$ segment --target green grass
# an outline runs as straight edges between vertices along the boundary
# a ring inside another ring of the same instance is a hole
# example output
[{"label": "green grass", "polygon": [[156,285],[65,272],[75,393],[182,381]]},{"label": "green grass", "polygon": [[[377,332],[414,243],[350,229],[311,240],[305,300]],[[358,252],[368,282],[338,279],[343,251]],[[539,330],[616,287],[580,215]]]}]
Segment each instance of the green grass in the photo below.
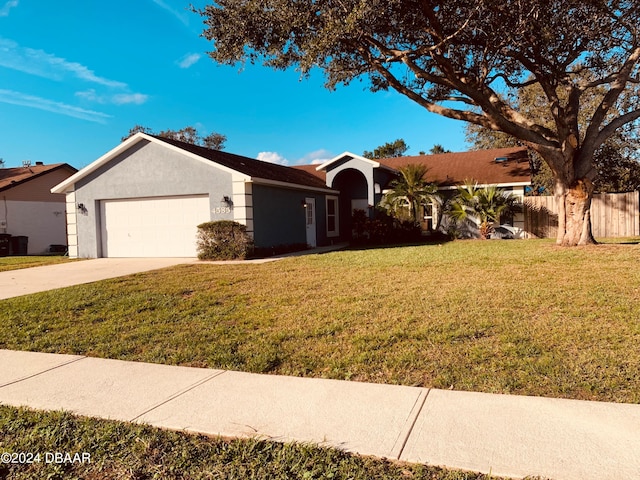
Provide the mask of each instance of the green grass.
[{"label": "green grass", "polygon": [[63,263],[76,260],[65,256],[55,255],[49,256],[18,256],[0,257],[0,272],[25,268]]},{"label": "green grass", "polygon": [[549,241],[456,241],[449,244],[336,252],[323,255],[299,257],[261,265],[187,265],[8,300],[0,301],[0,348],[66,353],[170,364],[476,391],[638,403],[640,396],[640,247],[631,243],[562,249]]},{"label": "green grass", "polygon": [[[285,444],[256,440],[226,440],[157,429],[148,426],[78,417],[58,412],[39,412],[0,406],[0,452],[41,454],[41,461],[29,464],[16,464],[0,463],[0,478],[11,480],[58,479],[144,480],[149,479],[334,479],[366,480],[371,479],[488,480],[497,478],[485,475],[363,457],[332,449],[303,444]],[[89,455],[90,462],[78,463],[45,463],[47,452],[57,452]]]}]

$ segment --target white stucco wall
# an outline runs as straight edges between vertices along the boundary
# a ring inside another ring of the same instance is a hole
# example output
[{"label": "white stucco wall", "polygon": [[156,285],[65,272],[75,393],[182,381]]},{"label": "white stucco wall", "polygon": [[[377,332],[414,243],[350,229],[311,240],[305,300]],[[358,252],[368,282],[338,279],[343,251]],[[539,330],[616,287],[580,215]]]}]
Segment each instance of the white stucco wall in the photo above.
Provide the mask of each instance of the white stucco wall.
[{"label": "white stucco wall", "polygon": [[65,204],[60,202],[40,202],[5,200],[0,202],[0,232],[10,234],[14,236],[28,236],[28,255],[47,253],[51,244],[67,244],[67,240],[65,220]]}]

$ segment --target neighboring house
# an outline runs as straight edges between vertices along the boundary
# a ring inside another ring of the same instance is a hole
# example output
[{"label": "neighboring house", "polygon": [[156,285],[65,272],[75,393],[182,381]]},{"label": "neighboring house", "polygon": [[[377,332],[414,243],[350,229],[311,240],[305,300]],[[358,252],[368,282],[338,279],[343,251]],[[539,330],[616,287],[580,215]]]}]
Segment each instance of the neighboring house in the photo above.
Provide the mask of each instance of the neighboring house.
[{"label": "neighboring house", "polygon": [[66,193],[69,253],[73,257],[191,257],[196,255],[195,241],[198,223],[217,220],[234,220],[246,225],[257,247],[264,248],[292,244],[325,245],[338,235],[327,222],[327,206],[338,193],[317,177],[303,171],[186,143],[138,133],[52,189],[56,193]]},{"label": "neighboring house", "polygon": [[[349,240],[351,233],[351,216],[354,209],[365,209],[373,216],[372,206],[378,203],[384,191],[398,174],[397,168],[407,163],[426,162],[430,168],[427,179],[438,181],[445,190],[469,178],[481,183],[496,184],[521,192],[530,183],[528,158],[522,148],[401,158],[373,161],[347,152],[321,165],[286,167],[169,139],[138,133],[51,190],[57,194],[66,194],[69,254],[73,257],[135,257],[158,256],[192,257],[196,255],[195,239],[199,223],[216,220],[234,220],[246,225],[258,248],[297,244],[319,246]],[[461,173],[466,165],[468,174]]]},{"label": "neighboring house", "polygon": [[[65,216],[65,195],[51,193],[51,188],[74,174],[78,170],[65,163],[46,165],[37,161],[35,165],[26,165],[22,167],[0,169],[0,235],[8,234],[26,240],[27,254],[37,254],[50,252],[50,245],[66,245],[67,238]],[[22,251],[14,253],[26,253]]]},{"label": "neighboring house", "polygon": [[[523,198],[525,187],[531,184],[531,175],[529,159],[526,148],[511,148],[473,151],[466,152],[402,157],[374,160],[346,152],[314,168],[310,166],[298,167],[316,174],[325,181],[326,185],[340,191],[340,231],[350,231],[351,212],[355,209],[363,209],[373,216],[374,212],[373,207],[379,203],[383,195],[398,174],[398,169],[409,164],[424,164],[427,168],[426,180],[437,184],[440,191],[445,197],[449,197],[455,193],[456,187],[470,181],[480,186],[496,185]],[[423,209],[423,229],[432,230],[437,228],[438,211],[430,205]],[[516,228],[524,229],[524,216],[520,214],[510,220]]]}]

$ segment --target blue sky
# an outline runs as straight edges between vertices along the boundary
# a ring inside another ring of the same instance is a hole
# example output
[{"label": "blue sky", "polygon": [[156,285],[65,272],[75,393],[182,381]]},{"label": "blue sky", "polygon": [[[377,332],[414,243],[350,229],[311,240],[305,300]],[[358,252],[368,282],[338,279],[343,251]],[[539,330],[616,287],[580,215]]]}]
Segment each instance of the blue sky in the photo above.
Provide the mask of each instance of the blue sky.
[{"label": "blue sky", "polygon": [[[194,126],[204,135],[215,131],[227,135],[226,151],[290,165],[328,159],[346,150],[359,154],[384,143],[403,137],[413,155],[438,143],[453,151],[466,150],[464,124],[429,113],[395,92],[369,93],[359,81],[331,92],[324,88],[321,71],[305,81],[296,71],[279,72],[258,66],[217,66],[206,54],[213,46],[201,37],[202,19],[187,9],[189,0],[129,0],[56,2],[48,0],[0,0],[0,156],[7,166],[18,166],[25,160],[53,163],[66,162],[80,169],[116,146],[131,127],[139,123],[156,131]],[[196,7],[205,5],[207,0],[195,0]]]}]

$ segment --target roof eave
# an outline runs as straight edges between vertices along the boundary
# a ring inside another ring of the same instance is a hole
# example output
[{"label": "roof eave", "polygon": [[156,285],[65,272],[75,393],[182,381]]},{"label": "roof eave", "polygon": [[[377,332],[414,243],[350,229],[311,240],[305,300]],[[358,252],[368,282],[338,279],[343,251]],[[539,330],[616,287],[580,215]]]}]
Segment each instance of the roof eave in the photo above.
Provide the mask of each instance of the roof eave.
[{"label": "roof eave", "polygon": [[51,189],[51,193],[67,193],[69,187],[107,163],[121,153],[143,139],[152,140],[152,138],[140,132],[132,136],[87,166],[78,171],[78,172],[59,184],[55,186]]},{"label": "roof eave", "polygon": [[62,163],[52,168],[39,173],[34,174],[21,180],[17,180],[10,184],[0,188],[0,192],[5,191],[18,186],[45,175],[56,171],[63,168],[68,168],[77,172],[77,169],[70,165],[66,163]]},{"label": "roof eave", "polygon": [[198,155],[146,134],[139,132],[126,140],[63,182],[55,186],[51,190],[52,193],[67,193],[72,185],[76,183],[109,162],[122,153],[134,145],[144,140],[158,144],[201,162],[216,167],[234,175],[238,181],[249,181],[250,177],[242,173],[219,164],[204,158]]},{"label": "roof eave", "polygon": [[[531,180],[526,182],[516,182],[494,183],[478,183],[473,185],[479,188],[483,188],[493,186],[500,188],[512,187],[521,186],[528,186],[532,184]],[[458,188],[461,184],[457,184],[455,185],[450,185],[438,186],[438,190],[454,190]]]},{"label": "roof eave", "polygon": [[339,155],[319,165],[316,169],[317,171],[324,170],[331,165],[341,160],[345,157],[351,157],[351,158],[367,162],[372,164],[374,168],[380,167],[380,163],[364,157],[347,151],[345,151]]},{"label": "roof eave", "polygon": [[252,177],[249,181],[258,184],[288,188],[325,193],[336,194],[340,192],[333,189],[293,183],[269,179],[260,178],[256,177]]}]

